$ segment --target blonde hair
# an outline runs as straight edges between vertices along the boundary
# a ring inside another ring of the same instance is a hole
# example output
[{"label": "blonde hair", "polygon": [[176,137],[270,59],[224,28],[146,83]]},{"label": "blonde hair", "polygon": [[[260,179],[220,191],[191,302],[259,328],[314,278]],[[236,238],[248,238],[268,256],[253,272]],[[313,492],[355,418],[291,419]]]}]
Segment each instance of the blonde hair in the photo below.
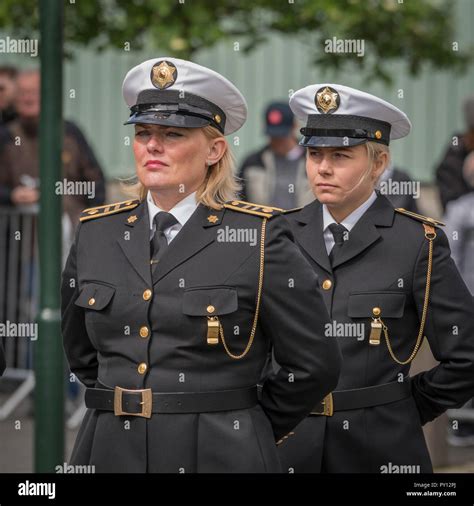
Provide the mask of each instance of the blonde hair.
[{"label": "blonde hair", "polygon": [[387,153],[387,162],[384,168],[385,171],[390,162],[390,151],[387,145],[372,141],[368,141],[366,144],[368,157],[370,162],[371,166],[377,161],[382,153]]},{"label": "blonde hair", "polygon": [[[221,209],[223,204],[230,200],[235,200],[241,187],[234,174],[235,168],[235,160],[226,139],[226,148],[223,156],[216,164],[209,166],[204,180],[196,192],[196,201],[208,207],[216,210]],[[148,188],[144,187],[140,181],[139,182],[136,175],[131,177],[121,180],[123,191],[128,195],[138,198],[142,201],[146,199]],[[202,127],[202,132],[208,140],[216,139],[224,135],[214,127],[210,126]]]}]

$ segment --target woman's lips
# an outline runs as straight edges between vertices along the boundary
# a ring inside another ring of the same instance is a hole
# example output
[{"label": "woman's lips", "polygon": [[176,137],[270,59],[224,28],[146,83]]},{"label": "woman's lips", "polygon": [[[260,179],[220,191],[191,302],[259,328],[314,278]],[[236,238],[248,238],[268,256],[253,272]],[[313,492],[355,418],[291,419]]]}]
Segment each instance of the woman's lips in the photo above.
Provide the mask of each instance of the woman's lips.
[{"label": "woman's lips", "polygon": [[167,165],[167,164],[161,161],[157,160],[149,160],[145,163],[145,167],[152,169],[153,168],[159,168],[166,167]]},{"label": "woman's lips", "polygon": [[318,183],[316,186],[321,189],[329,189],[336,188],[336,186],[334,185],[329,184],[325,183]]}]

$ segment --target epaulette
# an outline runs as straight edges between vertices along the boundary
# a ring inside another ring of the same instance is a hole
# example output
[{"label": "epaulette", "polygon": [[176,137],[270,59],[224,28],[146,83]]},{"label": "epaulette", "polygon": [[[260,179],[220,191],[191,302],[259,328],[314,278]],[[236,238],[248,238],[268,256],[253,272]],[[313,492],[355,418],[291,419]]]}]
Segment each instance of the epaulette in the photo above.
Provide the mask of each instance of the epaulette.
[{"label": "epaulette", "polygon": [[430,217],[427,217],[423,215],[406,210],[403,208],[396,208],[395,211],[405,215],[423,223],[430,225],[432,225],[436,227],[445,226],[445,223],[442,222]]},{"label": "epaulette", "polygon": [[299,211],[303,209],[303,207],[299,207],[290,209],[286,210],[284,210],[283,209],[282,214],[288,214]]},{"label": "epaulette", "polygon": [[133,200],[129,200],[91,208],[84,209],[81,214],[79,218],[81,222],[84,221],[101,217],[117,213],[137,207],[141,201],[138,198]]},{"label": "epaulette", "polygon": [[267,218],[272,218],[272,217],[280,214],[284,210],[280,208],[265,206],[244,201],[239,201],[235,200],[224,204],[224,207],[228,209]]}]

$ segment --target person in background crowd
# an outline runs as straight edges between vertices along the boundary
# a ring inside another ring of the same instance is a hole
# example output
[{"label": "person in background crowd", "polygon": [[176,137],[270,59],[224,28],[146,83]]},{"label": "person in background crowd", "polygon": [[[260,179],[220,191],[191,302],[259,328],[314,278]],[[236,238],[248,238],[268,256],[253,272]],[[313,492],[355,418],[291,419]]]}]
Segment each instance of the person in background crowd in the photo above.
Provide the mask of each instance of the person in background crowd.
[{"label": "person in background crowd", "polygon": [[305,151],[298,143],[296,136],[296,125],[293,113],[287,103],[277,102],[271,102],[265,110],[265,133],[269,139],[268,145],[249,155],[244,161],[239,171],[239,175],[242,180],[242,198],[251,202],[278,207],[284,209],[289,209],[306,204],[313,199],[307,183],[305,169]]},{"label": "person in background crowd", "polygon": [[14,102],[16,87],[17,68],[6,65],[4,66],[0,66],[0,125],[6,124],[16,117],[16,112],[14,106]]},{"label": "person in background crowd", "polygon": [[[0,185],[3,189],[1,193],[2,204],[18,206],[36,206],[39,200],[39,130],[40,108],[40,73],[36,70],[27,70],[18,74],[15,104],[18,116],[6,125],[8,136],[0,146]],[[69,216],[71,223],[77,223],[80,213],[85,206],[102,204],[105,199],[105,182],[102,170],[84,136],[78,127],[71,122],[65,120],[62,156],[63,166],[63,177],[70,183],[92,183],[94,184],[73,187],[72,193],[67,187],[63,188],[63,203],[65,212]]]},{"label": "person in background crowd", "polygon": [[[405,171],[395,167],[391,160],[388,167],[381,175],[376,188],[380,189],[384,187],[384,183],[390,190],[390,182],[394,182],[398,185],[401,183],[415,183]],[[413,212],[418,213],[418,207],[413,193],[390,191],[381,191],[382,194],[385,195],[392,204],[394,208],[402,208]]]},{"label": "person in background crowd", "polygon": [[465,100],[464,105],[464,115],[466,130],[464,133],[458,133],[453,136],[451,143],[436,171],[436,177],[442,205],[445,211],[447,203],[460,197],[472,191],[462,174],[464,160],[474,149],[474,94]]},{"label": "person in background crowd", "polygon": [[[444,220],[446,224],[446,233],[450,243],[452,256],[470,292],[474,297],[474,152],[471,152],[464,161],[463,170],[463,177],[471,191],[454,201],[448,203]],[[460,418],[455,429],[452,421],[449,425],[448,442],[454,446],[469,446],[474,445],[474,421]],[[474,413],[474,403],[472,399],[464,406],[463,411]]]},{"label": "person in background crowd", "polygon": [[448,203],[444,220],[446,224],[446,231],[450,244],[452,256],[463,278],[471,293],[474,295],[474,152],[471,152],[464,161],[463,168],[463,177],[468,187],[470,188],[470,192],[454,201]]}]

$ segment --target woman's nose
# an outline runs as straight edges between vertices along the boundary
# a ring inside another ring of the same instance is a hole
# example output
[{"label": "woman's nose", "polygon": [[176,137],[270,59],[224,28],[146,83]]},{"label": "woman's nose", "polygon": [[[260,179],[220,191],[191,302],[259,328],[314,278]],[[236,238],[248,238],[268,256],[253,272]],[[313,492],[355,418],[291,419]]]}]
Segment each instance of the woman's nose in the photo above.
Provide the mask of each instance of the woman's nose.
[{"label": "woman's nose", "polygon": [[147,147],[148,151],[153,152],[159,151],[160,153],[163,149],[163,140],[161,136],[159,135],[153,134],[155,135],[151,135],[147,143]]},{"label": "woman's nose", "polygon": [[331,173],[331,165],[329,159],[326,157],[322,157],[318,165],[317,169],[320,174],[327,174]]}]

